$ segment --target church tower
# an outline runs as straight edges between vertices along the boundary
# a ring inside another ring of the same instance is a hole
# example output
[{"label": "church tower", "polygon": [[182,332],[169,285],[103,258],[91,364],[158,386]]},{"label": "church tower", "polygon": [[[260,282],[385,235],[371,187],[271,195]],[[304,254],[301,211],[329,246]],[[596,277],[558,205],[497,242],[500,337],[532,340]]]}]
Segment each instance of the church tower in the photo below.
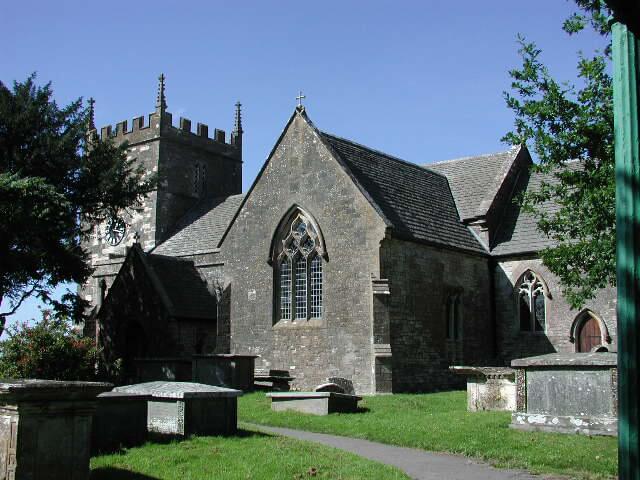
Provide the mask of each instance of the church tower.
[{"label": "church tower", "polygon": [[[191,120],[181,117],[177,127],[172,124],[172,115],[168,112],[164,75],[159,76],[155,111],[145,120],[144,116],[134,118],[130,129],[127,120],[100,129],[100,137],[121,144],[127,142],[127,155],[143,167],[148,174],[156,173],[159,179],[157,189],[149,194],[138,211],[120,212],[119,216],[95,227],[90,239],[83,246],[90,254],[91,264],[95,269],[94,274],[80,290],[83,297],[90,302],[92,308],[100,305],[105,294],[120,269],[128,248],[137,242],[144,251],[149,251],[172,234],[177,221],[190,209],[202,201],[242,193],[242,134],[241,103],[236,103],[234,127],[228,142],[224,130],[215,129],[211,138],[207,124],[198,123],[193,133]],[[90,134],[98,135],[93,122],[93,102],[90,103]]]}]

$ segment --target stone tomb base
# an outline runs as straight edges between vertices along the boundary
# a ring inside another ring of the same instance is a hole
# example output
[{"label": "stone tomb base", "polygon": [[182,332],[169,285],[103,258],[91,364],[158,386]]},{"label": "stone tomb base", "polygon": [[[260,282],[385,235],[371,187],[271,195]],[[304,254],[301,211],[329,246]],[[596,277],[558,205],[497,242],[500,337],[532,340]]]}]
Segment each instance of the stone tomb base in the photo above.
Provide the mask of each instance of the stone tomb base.
[{"label": "stone tomb base", "polygon": [[516,407],[516,395],[515,370],[507,367],[483,367],[453,366],[448,368],[454,373],[467,376],[467,411],[515,411]]},{"label": "stone tomb base", "polygon": [[95,408],[96,395],[112,388],[112,384],[92,382],[72,382],[41,380],[5,380],[0,383],[0,480],[87,480],[90,475],[89,466],[92,416]]},{"label": "stone tomb base", "polygon": [[255,355],[223,354],[212,354],[208,355],[194,355],[192,361],[192,380],[195,382],[238,389],[244,391],[253,390],[254,386],[254,377]]},{"label": "stone tomb base", "polygon": [[284,411],[288,410],[317,415],[327,415],[331,413],[349,413],[357,411],[357,403],[363,398],[358,396],[341,393],[331,392],[274,392],[266,394],[271,400],[271,407],[273,411]]},{"label": "stone tomb base", "polygon": [[536,430],[560,433],[578,433],[588,435],[616,435],[617,429],[617,418],[610,416],[563,416],[528,413],[513,413],[511,427],[523,430]]},{"label": "stone tomb base", "polygon": [[131,447],[143,444],[147,438],[147,405],[151,395],[143,394],[112,391],[100,394],[97,398],[97,407],[93,417],[92,436],[92,453],[107,452],[113,452],[123,447]]},{"label": "stone tomb base", "polygon": [[243,395],[241,391],[227,388],[189,382],[169,382],[157,381],[127,386],[118,387],[113,391],[128,393],[136,393],[149,395],[147,419],[147,428],[150,434],[158,436],[187,436],[195,434],[200,435],[231,434],[237,432],[237,397]]},{"label": "stone tomb base", "polygon": [[514,360],[510,363],[516,370],[517,409],[512,415],[511,427],[518,429],[552,431],[562,433],[576,433],[590,435],[617,435],[617,366],[615,353],[595,353],[557,353]]}]

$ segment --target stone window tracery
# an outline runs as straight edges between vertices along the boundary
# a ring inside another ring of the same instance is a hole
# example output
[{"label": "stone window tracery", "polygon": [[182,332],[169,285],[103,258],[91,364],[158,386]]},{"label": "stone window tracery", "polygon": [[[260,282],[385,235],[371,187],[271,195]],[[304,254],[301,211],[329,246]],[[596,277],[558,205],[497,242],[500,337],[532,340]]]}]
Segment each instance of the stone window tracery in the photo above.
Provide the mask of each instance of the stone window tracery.
[{"label": "stone window tracery", "polygon": [[288,227],[284,229],[279,240],[280,249],[275,264],[278,291],[275,296],[277,301],[276,314],[276,320],[300,321],[315,318],[322,318],[323,312],[323,268],[322,248],[318,233],[312,223],[301,211],[294,215]]},{"label": "stone window tracery", "polygon": [[538,275],[531,271],[526,271],[517,287],[518,297],[518,306],[521,331],[544,332],[546,328],[546,315],[545,288],[541,279]]}]

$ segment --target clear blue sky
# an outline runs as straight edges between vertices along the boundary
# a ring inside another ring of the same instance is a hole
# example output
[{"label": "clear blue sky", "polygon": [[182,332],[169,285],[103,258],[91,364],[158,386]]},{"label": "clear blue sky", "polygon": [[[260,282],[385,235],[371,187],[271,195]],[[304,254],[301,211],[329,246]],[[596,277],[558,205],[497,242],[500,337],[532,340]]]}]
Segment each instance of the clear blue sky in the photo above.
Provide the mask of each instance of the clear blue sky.
[{"label": "clear blue sky", "polygon": [[[566,0],[465,0],[456,2],[429,0],[296,2],[292,1],[153,1],[107,2],[25,0],[3,3],[0,36],[0,80],[6,84],[36,71],[40,82],[51,81],[59,105],[81,96],[96,98],[96,123],[101,126],[149,113],[154,109],[158,73],[164,72],[167,78],[167,104],[176,124],[179,116],[231,132],[235,100],[243,102],[244,142],[243,190],[248,189],[293,110],[297,93],[301,88],[309,116],[320,129],[346,137],[418,164],[505,149],[500,139],[513,125],[513,116],[504,103],[502,92],[510,87],[507,71],[519,65],[515,35],[520,33],[537,42],[553,74],[560,78],[573,78],[577,50],[589,51],[600,42],[591,34],[570,38],[560,30],[563,19],[576,7]],[[39,316],[33,301],[16,314],[14,320],[26,320]]]}]

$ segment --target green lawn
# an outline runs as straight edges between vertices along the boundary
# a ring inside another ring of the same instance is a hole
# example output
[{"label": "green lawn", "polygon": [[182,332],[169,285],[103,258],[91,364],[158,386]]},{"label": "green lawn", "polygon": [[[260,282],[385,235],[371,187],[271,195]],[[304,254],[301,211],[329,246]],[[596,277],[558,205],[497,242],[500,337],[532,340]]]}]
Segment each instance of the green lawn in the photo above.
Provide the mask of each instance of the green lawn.
[{"label": "green lawn", "polygon": [[457,391],[441,393],[416,395],[405,394],[365,397],[360,404],[364,412],[351,414],[337,414],[321,417],[290,412],[271,412],[269,400],[264,393],[258,392],[245,395],[239,399],[239,420],[243,421],[361,438],[396,445],[461,454],[487,461],[500,467],[523,468],[536,473],[552,473],[587,479],[608,478],[617,475],[617,439],[609,437],[595,437],[518,431],[509,428],[510,412],[483,412],[471,413],[466,411],[466,392]]},{"label": "green lawn", "polygon": [[212,479],[237,480],[286,479],[293,480],[310,478],[356,480],[375,479],[386,480],[390,479],[405,480],[409,478],[397,469],[376,463],[345,452],[311,443],[249,431],[241,431],[239,436],[229,437],[195,437],[184,441],[165,444],[152,444],[130,449],[118,454],[98,456],[91,459],[92,480],[205,480]]}]

